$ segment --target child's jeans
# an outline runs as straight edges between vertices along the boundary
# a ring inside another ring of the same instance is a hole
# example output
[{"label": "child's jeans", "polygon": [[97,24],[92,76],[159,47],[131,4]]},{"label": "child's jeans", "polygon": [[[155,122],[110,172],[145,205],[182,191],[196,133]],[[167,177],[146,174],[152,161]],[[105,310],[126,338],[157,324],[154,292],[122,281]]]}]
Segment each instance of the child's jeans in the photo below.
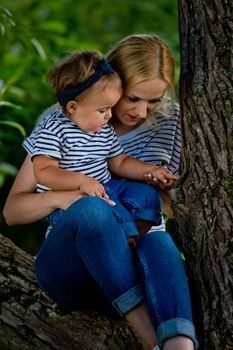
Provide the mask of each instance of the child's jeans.
[{"label": "child's jeans", "polygon": [[[155,226],[159,225],[161,222],[161,201],[159,193],[154,187],[147,185],[143,182],[131,181],[123,179],[112,179],[104,184],[106,192],[110,199],[116,203],[115,206],[111,207],[117,221],[121,226],[127,238],[132,237],[138,237],[138,229],[134,221],[145,221],[150,223]],[[64,210],[60,209],[56,209],[49,217],[49,224],[54,225]]]}]

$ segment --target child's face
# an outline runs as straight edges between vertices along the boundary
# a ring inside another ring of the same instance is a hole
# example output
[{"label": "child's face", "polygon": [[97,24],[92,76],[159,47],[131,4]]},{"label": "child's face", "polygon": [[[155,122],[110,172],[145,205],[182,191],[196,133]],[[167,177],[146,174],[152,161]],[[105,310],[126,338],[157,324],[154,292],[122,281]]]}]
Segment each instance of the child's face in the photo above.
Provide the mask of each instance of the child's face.
[{"label": "child's face", "polygon": [[121,96],[121,91],[115,87],[109,86],[99,90],[99,88],[93,89],[89,96],[86,96],[84,100],[79,102],[71,101],[74,103],[73,108],[69,110],[71,120],[78,125],[80,129],[89,133],[95,133],[100,131],[104,125],[108,122],[112,115],[112,107],[117,103]]}]

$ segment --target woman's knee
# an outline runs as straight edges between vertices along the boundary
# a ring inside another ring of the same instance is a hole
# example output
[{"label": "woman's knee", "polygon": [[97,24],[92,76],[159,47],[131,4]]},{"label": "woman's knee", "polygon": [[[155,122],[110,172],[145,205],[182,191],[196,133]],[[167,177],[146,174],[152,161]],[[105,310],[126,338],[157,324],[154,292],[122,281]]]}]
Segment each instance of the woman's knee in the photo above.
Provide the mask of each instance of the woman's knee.
[{"label": "woman's knee", "polygon": [[69,213],[69,215],[73,215],[77,220],[84,221],[91,221],[95,220],[96,224],[99,221],[103,222],[109,217],[109,213],[111,213],[111,207],[107,202],[102,199],[98,197],[92,196],[87,196],[78,200],[74,203],[68,208],[67,213]]},{"label": "woman's knee", "polygon": [[138,243],[138,250],[142,250],[145,254],[147,251],[150,255],[152,251],[153,252],[157,255],[156,253],[158,252],[160,256],[166,256],[171,258],[174,257],[181,259],[181,257],[179,251],[169,233],[168,233],[164,231],[156,231],[154,232],[150,232],[143,236],[141,238]]},{"label": "woman's knee", "polygon": [[84,234],[86,238],[91,236],[102,235],[110,226],[115,225],[113,229],[117,229],[117,224],[110,205],[102,199],[97,197],[91,196],[87,196],[82,198],[73,204],[67,211],[67,219],[73,227],[72,231],[76,233],[79,237]]}]

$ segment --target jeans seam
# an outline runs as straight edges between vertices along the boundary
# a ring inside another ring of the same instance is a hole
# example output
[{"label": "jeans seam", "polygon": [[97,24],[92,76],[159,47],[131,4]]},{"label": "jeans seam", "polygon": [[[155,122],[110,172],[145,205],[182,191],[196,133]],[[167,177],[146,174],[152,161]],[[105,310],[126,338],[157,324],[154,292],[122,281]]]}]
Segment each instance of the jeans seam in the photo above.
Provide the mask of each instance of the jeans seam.
[{"label": "jeans seam", "polygon": [[[152,283],[149,282],[147,285],[148,285],[149,292],[151,295],[151,303],[152,303],[155,314],[158,320],[158,322],[160,325],[163,321],[160,316],[159,311],[158,313],[157,303],[158,305],[157,300],[154,289]],[[150,278],[148,278],[148,281],[152,281],[151,280],[150,272],[147,266],[146,261],[146,260],[143,253],[140,253],[139,256],[141,261],[144,268],[145,274],[146,275]]]}]

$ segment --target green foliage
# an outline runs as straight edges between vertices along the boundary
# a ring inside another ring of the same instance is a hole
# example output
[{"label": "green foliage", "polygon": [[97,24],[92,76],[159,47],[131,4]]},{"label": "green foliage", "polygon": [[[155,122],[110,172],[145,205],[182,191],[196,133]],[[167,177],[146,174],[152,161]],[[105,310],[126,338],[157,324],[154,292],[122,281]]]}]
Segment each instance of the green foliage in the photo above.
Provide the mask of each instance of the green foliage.
[{"label": "green foliage", "polygon": [[[47,107],[55,102],[53,93],[45,80],[46,73],[53,64],[62,56],[77,49],[96,49],[105,53],[119,40],[130,33],[153,32],[161,36],[169,44],[179,69],[179,54],[177,14],[177,3],[171,0],[114,0],[110,2],[106,0],[87,0],[78,2],[74,0],[48,1],[23,0],[19,1],[8,0],[6,6],[0,6],[0,34],[1,44],[0,59],[1,63],[0,70],[0,106],[1,120],[17,122],[23,126],[28,134],[32,129],[39,114]],[[15,130],[8,129],[4,131],[9,135],[7,144],[1,142],[1,160],[8,161],[13,147],[10,134],[14,134]],[[20,149],[21,139],[17,139],[17,149]]]},{"label": "green foliage", "polygon": [[9,175],[15,176],[17,172],[17,168],[12,165],[8,163],[4,163],[0,162],[0,187],[2,187],[4,183],[5,179],[6,176]]},{"label": "green foliage", "polygon": [[[5,123],[0,125],[0,163],[7,163],[19,168],[25,156],[25,152],[21,145],[26,131],[27,135],[31,132],[39,115],[49,106],[53,104],[55,100],[53,92],[46,82],[45,77],[47,72],[58,59],[70,52],[79,49],[95,49],[107,53],[115,43],[127,35],[134,33],[156,33],[167,42],[174,56],[178,73],[179,67],[179,53],[177,7],[177,3],[172,0],[111,0],[90,0],[80,1],[70,0],[50,1],[22,0],[18,1],[9,0],[0,6],[0,40],[1,44],[0,57],[0,120]],[[7,175],[5,165],[2,176]],[[8,193],[10,188],[6,188],[3,193]],[[14,156],[17,149],[17,157]],[[14,174],[11,170],[9,174]],[[12,128],[10,125],[17,126]]]},{"label": "green foliage", "polygon": [[[14,122],[8,121],[1,121],[0,119],[0,124],[7,125],[15,128],[19,130],[24,138],[25,136],[26,138],[26,133],[24,128],[19,124]],[[16,107],[15,106],[14,104],[8,103],[8,106]],[[1,106],[1,101],[0,104]]]}]

